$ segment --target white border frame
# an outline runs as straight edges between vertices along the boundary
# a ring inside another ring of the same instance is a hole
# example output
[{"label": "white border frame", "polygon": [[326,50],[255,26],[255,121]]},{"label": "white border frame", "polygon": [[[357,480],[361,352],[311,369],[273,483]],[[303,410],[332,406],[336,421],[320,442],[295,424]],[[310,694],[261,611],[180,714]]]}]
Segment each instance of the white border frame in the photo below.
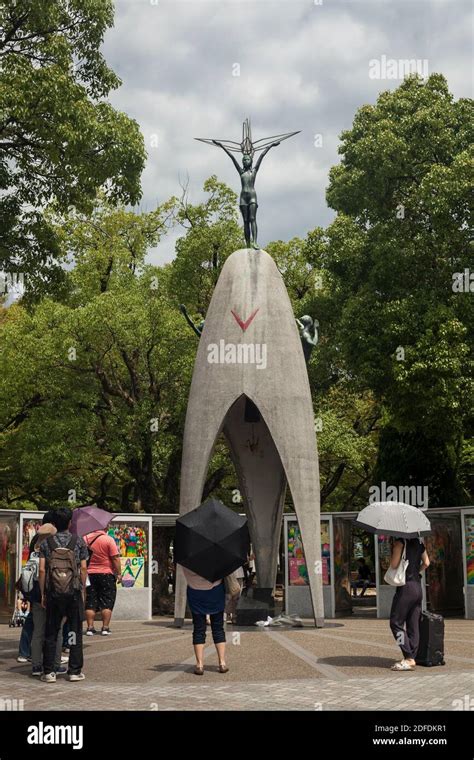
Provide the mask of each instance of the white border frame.
[{"label": "white border frame", "polygon": [[[322,514],[320,518],[320,523],[324,521],[329,523],[330,562],[329,565],[330,581],[329,585],[331,605],[330,614],[324,616],[330,618],[334,618],[335,601],[334,580],[334,554],[333,527],[332,514]],[[284,553],[285,573],[284,577],[285,583],[285,597],[284,612],[288,615],[288,590],[290,587],[288,569],[289,564],[288,549],[288,522],[293,521],[298,522],[296,513],[288,513],[283,515],[284,545]],[[324,588],[329,586],[323,584],[323,594]],[[309,589],[309,585],[306,587]]]},{"label": "white border frame", "polygon": [[467,516],[474,517],[474,508],[467,508],[462,510],[460,515],[461,519],[461,528],[462,550],[463,565],[464,599],[465,614],[464,615],[465,619],[469,619],[468,614],[467,590],[468,586],[467,581],[467,550],[466,541],[465,518]]},{"label": "white border frame", "polygon": [[45,512],[37,511],[33,512],[25,511],[20,511],[20,518],[18,526],[18,536],[17,545],[18,549],[17,558],[17,578],[20,576],[22,568],[22,562],[23,538],[23,527],[25,522],[32,520],[37,520],[41,521]]},{"label": "white border frame", "polygon": [[376,595],[376,619],[380,619],[380,593],[379,589],[380,585],[380,579],[379,556],[379,549],[378,534],[374,533],[374,546],[375,568]]},{"label": "white border frame", "polygon": [[330,542],[330,587],[331,608],[330,612],[331,614],[330,616],[332,619],[335,618],[335,582],[334,541],[333,518],[332,514],[327,516],[329,520]]},{"label": "white border frame", "polygon": [[[124,522],[127,523],[134,522],[138,523],[142,522],[146,522],[148,529],[148,587],[144,590],[148,590],[148,619],[152,619],[152,571],[153,559],[152,554],[153,552],[152,515],[143,513],[119,513],[112,519],[111,524]],[[125,590],[118,588],[117,590],[117,594]]]}]

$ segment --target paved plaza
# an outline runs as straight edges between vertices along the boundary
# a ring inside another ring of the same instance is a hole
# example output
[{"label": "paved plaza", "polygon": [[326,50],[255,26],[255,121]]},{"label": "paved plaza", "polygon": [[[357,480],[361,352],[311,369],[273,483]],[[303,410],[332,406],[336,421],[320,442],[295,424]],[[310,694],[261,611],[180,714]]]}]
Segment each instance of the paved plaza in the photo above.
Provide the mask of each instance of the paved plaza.
[{"label": "paved plaza", "polygon": [[315,710],[449,710],[474,708],[474,622],[460,619],[447,620],[445,642],[446,666],[432,668],[418,667],[414,673],[392,673],[388,668],[399,655],[386,620],[357,618],[328,621],[324,629],[314,629],[307,620],[303,628],[227,628],[229,674],[218,674],[215,650],[211,644],[206,649],[206,669],[203,677],[194,676],[190,623],[184,629],[176,629],[171,618],[158,617],[148,622],[114,622],[112,637],[84,637],[86,681],[72,684],[60,676],[54,686],[29,677],[30,667],[16,663],[19,630],[0,627],[0,700],[24,700],[20,705],[25,710]]}]

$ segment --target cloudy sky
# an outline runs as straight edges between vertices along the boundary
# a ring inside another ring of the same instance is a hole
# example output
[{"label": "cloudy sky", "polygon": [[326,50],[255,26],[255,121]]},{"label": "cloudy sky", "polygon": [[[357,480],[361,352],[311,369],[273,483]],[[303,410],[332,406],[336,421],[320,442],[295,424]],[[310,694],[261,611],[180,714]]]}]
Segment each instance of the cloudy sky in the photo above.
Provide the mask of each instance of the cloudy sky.
[{"label": "cloudy sky", "polygon": [[[116,0],[115,27],[107,33],[103,53],[124,84],[111,97],[113,104],[139,121],[149,156],[143,178],[142,210],[150,210],[180,190],[180,180],[189,176],[190,202],[201,201],[203,181],[213,173],[238,191],[241,183],[230,160],[221,150],[193,141],[197,136],[240,140],[243,119],[250,115],[254,139],[299,129],[302,133],[273,149],[265,158],[257,180],[259,240],[263,248],[268,241],[303,236],[317,225],[326,225],[334,216],[324,200],[329,168],[338,161],[337,148],[341,131],[350,128],[356,109],[365,103],[374,103],[380,91],[397,87],[400,81],[370,78],[370,62],[374,59],[416,59],[431,72],[443,72],[455,97],[472,97],[471,3],[463,0],[217,0],[215,0]],[[175,241],[171,235],[149,257],[154,264],[172,259]],[[322,147],[315,147],[315,134],[322,135]]]}]

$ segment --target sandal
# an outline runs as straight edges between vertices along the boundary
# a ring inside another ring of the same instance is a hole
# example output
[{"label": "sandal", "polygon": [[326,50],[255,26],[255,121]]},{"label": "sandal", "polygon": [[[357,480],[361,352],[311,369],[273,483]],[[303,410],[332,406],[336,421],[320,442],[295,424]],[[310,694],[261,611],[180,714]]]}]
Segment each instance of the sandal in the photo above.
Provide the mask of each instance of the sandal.
[{"label": "sandal", "polygon": [[204,672],[204,667],[202,666],[197,666],[197,664],[194,668],[194,674],[202,676]]},{"label": "sandal", "polygon": [[406,660],[401,660],[403,661],[397,662],[391,667],[392,672],[393,671],[412,671],[415,669],[414,666],[410,665]]},{"label": "sandal", "polygon": [[223,665],[220,664],[218,667],[218,672],[221,673],[226,673],[230,670],[229,669],[225,664]]}]

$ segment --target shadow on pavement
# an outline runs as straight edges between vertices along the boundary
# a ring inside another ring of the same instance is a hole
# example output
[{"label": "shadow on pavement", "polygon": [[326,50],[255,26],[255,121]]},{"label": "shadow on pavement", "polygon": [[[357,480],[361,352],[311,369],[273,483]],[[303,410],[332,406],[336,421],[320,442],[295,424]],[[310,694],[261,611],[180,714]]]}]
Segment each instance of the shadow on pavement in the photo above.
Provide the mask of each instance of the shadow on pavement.
[{"label": "shadow on pavement", "polygon": [[386,669],[391,667],[395,662],[395,658],[384,657],[366,656],[352,655],[348,656],[318,657],[318,663],[330,665],[337,667],[363,667],[372,668],[376,667]]}]

